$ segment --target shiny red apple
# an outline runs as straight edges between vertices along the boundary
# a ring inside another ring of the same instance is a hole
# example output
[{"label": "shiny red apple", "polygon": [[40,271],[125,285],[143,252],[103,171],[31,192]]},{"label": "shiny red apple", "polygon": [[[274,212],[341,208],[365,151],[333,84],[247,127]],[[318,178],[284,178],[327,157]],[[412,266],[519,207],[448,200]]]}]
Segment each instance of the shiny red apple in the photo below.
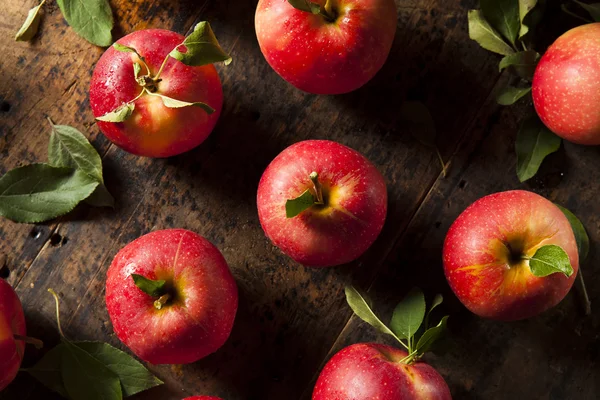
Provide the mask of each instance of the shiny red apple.
[{"label": "shiny red apple", "polygon": [[[259,219],[265,233],[276,246],[299,263],[309,266],[322,267],[339,265],[355,260],[369,248],[382,230],[387,210],[387,191],[384,179],[376,167],[358,152],[336,142],[323,140],[309,140],[294,144],[279,154],[266,169],[259,183],[257,198]],[[286,208],[287,201],[297,198],[308,191],[316,201],[319,191],[323,199],[295,216],[289,218]]]},{"label": "shiny red apple", "polygon": [[600,145],[600,40],[600,22],[577,27],[567,32],[557,39],[548,49],[541,59],[536,69],[533,81],[532,91],[535,108],[541,119],[548,128],[559,136],[571,142],[587,145]]},{"label": "shiny red apple", "polygon": [[0,278],[0,391],[13,381],[20,367],[25,349],[25,342],[14,335],[22,337],[26,336],[26,325],[23,310],[19,299],[10,285],[4,280]]},{"label": "shiny red apple", "polygon": [[260,48],[268,63],[282,78],[303,91],[319,94],[336,94],[350,92],[362,86],[374,77],[386,61],[396,32],[397,12],[394,0],[315,0],[313,6],[320,7],[320,13],[315,14],[295,8],[286,0],[259,0],[255,17],[255,27]]},{"label": "shiny red apple", "polygon": [[401,361],[407,356],[407,352],[390,346],[374,343],[362,343],[349,346],[336,353],[327,363],[319,376],[311,400],[451,400],[450,390],[443,378],[434,368],[423,362],[418,362],[407,364]]},{"label": "shiny red apple", "polygon": [[[144,94],[134,102],[135,108],[132,115],[123,122],[97,121],[100,130],[116,145],[133,154],[151,157],[168,157],[188,151],[202,143],[210,134],[219,118],[223,101],[222,87],[217,71],[212,64],[200,66],[188,66],[172,57],[166,58],[169,53],[184,41],[184,37],[174,32],[158,29],[150,29],[134,32],[120,39],[117,43],[133,48],[143,57],[150,70],[148,76],[154,77],[158,74],[165,59],[166,63],[152,89],[155,93],[186,102],[204,102],[215,110],[211,115],[202,108],[193,106],[178,108],[171,108],[164,105],[161,97]],[[90,101],[94,116],[98,118],[135,99],[143,88],[135,77],[133,64],[140,61],[136,53],[119,51],[111,46],[102,56],[95,67],[91,82],[90,93]],[[143,66],[139,76],[147,75],[148,71]]]},{"label": "shiny red apple", "polygon": [[[444,271],[451,288],[462,303],[475,314],[483,317],[501,320],[517,320],[534,316],[558,304],[568,293],[577,275],[579,259],[576,241],[569,222],[561,210],[550,201],[532,192],[516,190],[488,195],[478,200],[466,209],[452,225],[446,237],[443,250]],[[541,277],[532,274],[529,260],[542,246],[557,245],[567,254],[574,272],[569,278],[560,272]]]},{"label": "shiny red apple", "polygon": [[[225,260],[217,248],[196,233],[182,229],[171,229],[149,233],[130,243],[118,252],[108,271],[106,286],[106,304],[115,332],[121,341],[143,360],[155,364],[182,364],[194,362],[214,352],[222,346],[229,336],[233,325],[238,303],[237,286]],[[152,282],[165,284],[161,290],[153,296],[142,290],[133,279],[136,275]]]}]

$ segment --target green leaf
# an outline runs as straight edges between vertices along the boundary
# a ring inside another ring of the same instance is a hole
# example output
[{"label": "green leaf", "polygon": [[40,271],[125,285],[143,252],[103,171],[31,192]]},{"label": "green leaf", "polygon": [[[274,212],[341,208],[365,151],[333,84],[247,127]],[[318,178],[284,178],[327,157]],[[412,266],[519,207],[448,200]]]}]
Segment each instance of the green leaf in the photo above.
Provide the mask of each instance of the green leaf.
[{"label": "green leaf", "polygon": [[425,315],[426,305],[423,293],[419,288],[413,288],[396,307],[394,310],[390,326],[391,329],[399,339],[410,339],[417,331],[421,325]]},{"label": "green leaf", "polygon": [[523,123],[516,139],[515,147],[517,155],[517,175],[520,181],[523,182],[533,177],[537,172],[542,162],[546,156],[557,151],[560,147],[561,139],[548,129],[542,122],[537,115],[534,114],[526,120]]},{"label": "green leaf", "polygon": [[123,398],[121,384],[118,375],[113,372],[100,362],[75,344],[63,339],[64,350],[62,354],[61,369],[63,382],[69,397],[73,400],[119,400]]},{"label": "green leaf", "polygon": [[48,157],[50,165],[56,167],[67,167],[77,169],[87,174],[98,181],[103,183],[102,164],[100,156],[84,135],[79,131],[73,127],[62,125],[53,125],[48,148]]},{"label": "green leaf", "polygon": [[428,323],[430,313],[437,307],[442,304],[443,300],[443,296],[440,294],[436,294],[429,309],[428,309],[427,313],[425,317],[425,329],[429,328],[429,321]]},{"label": "green leaf", "polygon": [[102,47],[107,47],[113,42],[111,33],[114,23],[112,12],[108,0],[56,0],[62,12],[64,17],[73,30],[85,39],[95,45]]},{"label": "green leaf", "polygon": [[111,46],[116,50],[122,52],[127,52],[134,53],[139,56],[138,57],[142,58],[139,54],[137,50],[135,48],[124,45],[117,42],[116,42]]},{"label": "green leaf", "polygon": [[558,273],[559,272],[565,274],[565,276],[570,277],[574,272],[567,254],[562,248],[556,245],[547,245],[538,249],[534,255],[534,256],[529,259],[529,264],[532,274],[538,277],[544,277],[554,273]]},{"label": "green leaf", "polygon": [[164,294],[164,289],[166,282],[163,280],[152,280],[138,274],[131,274],[132,279],[133,279],[136,286],[145,293],[153,297],[158,297]]},{"label": "green leaf", "polygon": [[62,354],[64,350],[64,344],[59,344],[46,353],[39,362],[32,367],[24,370],[27,372],[49,389],[54,391],[66,399],[68,396],[62,380],[61,366],[62,360]]},{"label": "green leaf", "polygon": [[129,118],[132,114],[135,108],[135,103],[124,103],[116,109],[96,118],[96,120],[107,122],[123,122]]},{"label": "green leaf", "polygon": [[157,378],[139,362],[126,353],[106,343],[96,342],[71,342],[84,351],[119,377],[124,397],[128,397],[156,386],[163,384],[163,382]]},{"label": "green leaf", "polygon": [[506,56],[514,53],[513,48],[505,42],[498,32],[495,31],[486,20],[480,10],[471,10],[468,12],[469,30],[469,37],[476,42],[482,47],[490,51]]},{"label": "green leaf", "polygon": [[526,35],[529,31],[530,27],[525,24],[525,19],[531,11],[537,4],[537,0],[519,0],[519,13],[521,26],[519,32],[519,39]]},{"label": "green leaf", "polygon": [[523,88],[519,88],[508,86],[501,90],[496,99],[498,104],[506,106],[511,105],[515,103],[520,99],[526,95],[531,92],[531,87]]},{"label": "green leaf", "polygon": [[40,16],[39,12],[41,8],[45,2],[45,0],[42,0],[39,5],[29,10],[28,15],[25,21],[15,36],[15,41],[29,41],[34,37],[38,30],[41,16]]},{"label": "green leaf", "polygon": [[588,4],[584,3],[580,1],[574,0],[575,4],[576,3],[586,10],[592,17],[595,21],[600,22],[600,3]]},{"label": "green leaf", "polygon": [[289,4],[293,6],[295,8],[302,11],[309,12],[316,15],[320,13],[320,5],[316,3],[314,3],[308,0],[288,0]]},{"label": "green leaf", "polygon": [[348,304],[357,316],[362,320],[383,333],[391,335],[395,337],[399,340],[393,332],[382,322],[379,319],[373,312],[365,300],[356,289],[348,285],[345,289],[345,293]]},{"label": "green leaf", "polygon": [[523,51],[504,57],[499,64],[499,70],[501,71],[506,68],[510,68],[510,70],[515,72],[518,76],[525,80],[532,81],[535,70],[540,57],[538,52],[531,50]]},{"label": "green leaf", "polygon": [[114,199],[105,187],[103,179],[101,158],[95,149],[81,132],[74,128],[69,126],[59,125],[52,125],[52,131],[49,143],[48,152],[49,164],[55,167],[66,167],[78,169],[96,180],[99,184],[95,191],[85,200],[88,204],[99,207],[114,207]]},{"label": "green leaf", "polygon": [[[169,55],[189,66],[198,66],[216,63],[222,61],[226,65],[230,64],[232,60],[230,56],[221,48],[208,22],[202,21],[196,25],[193,32],[185,38],[184,42],[176,47]],[[182,46],[186,47],[186,52],[182,52],[178,49]]]},{"label": "green leaf", "polygon": [[438,325],[427,330],[423,334],[419,339],[417,343],[416,350],[420,355],[430,350],[436,341],[442,337],[446,331],[447,325],[448,316],[444,316]]},{"label": "green leaf", "polygon": [[181,108],[186,107],[193,106],[201,108],[209,114],[215,113],[215,110],[207,104],[202,102],[187,102],[171,98],[160,94],[147,91],[149,95],[160,97],[164,105],[169,108]]},{"label": "green leaf", "polygon": [[567,218],[573,230],[577,245],[580,261],[579,259],[580,265],[587,257],[589,252],[589,248],[590,244],[588,235],[585,228],[581,222],[572,212],[565,208],[557,204],[558,207],[564,214]]},{"label": "green leaf", "polygon": [[46,221],[67,213],[73,209],[79,202],[89,197],[98,185],[97,181],[84,172],[70,168],[58,168],[45,164],[33,164],[11,170],[0,179],[0,215],[10,219],[16,222],[31,223]]},{"label": "green leaf", "polygon": [[480,5],[483,16],[494,29],[499,32],[514,46],[520,30],[520,16],[519,14],[520,8],[518,0],[480,0]]},{"label": "green leaf", "polygon": [[407,124],[409,131],[413,137],[423,144],[430,147],[436,147],[436,130],[433,118],[426,105],[418,101],[405,101],[401,106],[399,112],[399,117],[402,122]]},{"label": "green leaf", "polygon": [[315,204],[316,200],[312,193],[308,189],[298,197],[294,199],[290,199],[286,201],[286,217],[291,218],[295,217]]},{"label": "green leaf", "polygon": [[139,63],[135,62],[133,65],[134,71],[134,76],[136,80],[137,80],[141,71],[141,67]]}]

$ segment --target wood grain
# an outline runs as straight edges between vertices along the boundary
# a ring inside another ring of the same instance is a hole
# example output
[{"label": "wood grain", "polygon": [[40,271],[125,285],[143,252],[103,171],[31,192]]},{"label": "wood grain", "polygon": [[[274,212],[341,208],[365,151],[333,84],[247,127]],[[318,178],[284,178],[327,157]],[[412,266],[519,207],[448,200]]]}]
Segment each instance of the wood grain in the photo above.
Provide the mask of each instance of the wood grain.
[{"label": "wood grain", "polygon": [[[256,3],[230,0],[218,2],[185,0],[111,1],[118,22],[117,37],[137,29],[166,28],[185,33],[199,20],[209,20],[221,44],[235,59],[229,67],[219,66],[225,94],[225,107],[216,129],[204,144],[184,155],[161,160],[134,157],[111,145],[96,129],[86,93],[93,67],[102,52],[76,36],[64,22],[54,3],[46,4],[39,36],[30,44],[0,41],[0,70],[12,78],[0,84],[2,111],[0,115],[0,172],[45,158],[48,136],[46,117],[82,129],[103,156],[107,186],[118,202],[114,210],[79,206],[73,213],[45,225],[19,225],[0,219],[0,253],[9,256],[9,282],[15,286],[25,308],[30,334],[43,338],[49,347],[57,341],[53,303],[46,290],[50,286],[61,294],[64,328],[71,339],[107,341],[124,349],[113,332],[104,304],[105,273],[116,252],[128,242],[152,230],[176,227],[191,229],[208,238],[224,253],[240,288],[240,306],[232,337],[219,352],[189,366],[149,366],[167,385],[136,396],[140,399],[179,399],[192,394],[218,395],[228,400],[309,398],[313,378],[329,354],[344,344],[377,338],[352,318],[342,293],[348,282],[369,290],[385,314],[410,286],[418,284],[428,291],[441,290],[451,298],[439,269],[441,239],[452,220],[471,201],[494,190],[517,187],[512,146],[519,112],[497,110],[491,91],[498,86],[497,59],[468,39],[465,10],[478,6],[476,1],[398,1],[398,30],[388,63],[370,84],[350,95],[317,96],[301,93],[280,79],[264,61],[255,39],[253,18]],[[289,144],[314,137],[335,140],[361,151],[380,168],[388,184],[390,203],[387,224],[374,246],[357,262],[336,269],[316,270],[297,265],[268,243],[258,223],[255,198],[258,181],[268,162]],[[429,360],[448,378],[457,398],[497,398],[507,371],[522,381],[535,380],[537,387],[559,382],[549,373],[563,364],[558,355],[553,364],[544,360],[544,377],[533,372],[551,343],[554,328],[566,335],[578,320],[574,298],[560,305],[564,315],[528,325],[490,325],[467,314],[455,301],[448,301],[460,351]],[[451,176],[443,179],[434,150],[422,145],[399,119],[398,110],[405,99],[423,101],[431,110],[438,128],[438,146],[445,160],[451,162]],[[596,176],[576,173],[562,179],[559,188],[543,191],[578,213],[597,240],[598,212],[586,182]],[[591,332],[598,322],[583,321],[578,355],[596,352],[576,367],[583,375],[576,379],[571,367],[562,379],[570,389],[599,377],[594,370],[599,347]],[[35,399],[55,396],[22,373],[0,399]],[[31,4],[13,4],[0,17],[0,29],[3,38],[11,38]],[[578,154],[573,171],[584,171],[597,165],[597,150],[568,147],[566,154]],[[33,363],[45,352],[27,348],[25,366]],[[522,348],[534,349],[528,359],[518,360]],[[599,393],[592,383],[576,393]],[[554,354],[561,354],[573,341],[564,341]],[[587,283],[596,300],[600,287]],[[535,328],[549,322],[541,334]]]}]

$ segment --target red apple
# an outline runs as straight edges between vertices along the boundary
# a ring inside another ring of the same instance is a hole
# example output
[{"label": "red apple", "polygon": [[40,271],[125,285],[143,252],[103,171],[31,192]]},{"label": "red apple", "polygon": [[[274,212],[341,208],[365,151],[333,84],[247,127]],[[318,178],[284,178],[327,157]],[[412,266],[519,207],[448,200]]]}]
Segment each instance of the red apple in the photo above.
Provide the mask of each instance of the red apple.
[{"label": "red apple", "polygon": [[[169,57],[155,86],[155,93],[186,102],[204,102],[216,111],[209,115],[204,109],[197,107],[169,108],[164,105],[160,97],[145,94],[134,102],[135,108],[132,115],[123,122],[113,122],[97,121],[99,128],[114,144],[133,154],[151,157],[168,157],[185,152],[201,144],[211,133],[220,115],[223,99],[222,87],[217,71],[212,64],[194,67],[186,65],[174,58]],[[95,117],[100,117],[135,99],[143,88],[135,78],[133,64],[140,61],[136,53],[119,51],[111,46],[102,56],[96,66],[92,77],[90,91],[90,102]],[[183,36],[171,31],[156,29],[136,31],[120,39],[117,43],[133,48],[143,57],[150,70],[150,75],[156,76],[168,54],[185,40]],[[145,67],[139,75],[146,75]]]},{"label": "red apple", "polygon": [[[153,364],[181,364],[194,362],[214,352],[222,346],[230,335],[238,304],[237,287],[225,260],[217,248],[205,239],[193,232],[181,229],[173,229],[153,232],[140,237],[120,250],[109,268],[106,286],[106,304],[115,331],[120,340],[142,359]],[[161,291],[153,296],[141,290],[134,281],[132,274],[154,281],[165,281]]]},{"label": "red apple", "polygon": [[317,0],[313,1],[321,6],[321,13],[315,14],[295,8],[286,0],[259,0],[255,17],[255,28],[261,51],[272,68],[285,80],[303,91],[319,94],[336,94],[350,92],[364,85],[380,70],[387,58],[396,32],[397,12],[394,0]]},{"label": "red apple", "polygon": [[442,377],[434,368],[423,362],[409,364],[399,361],[407,356],[407,352],[390,346],[374,343],[361,343],[346,347],[333,356],[324,367],[318,379],[312,395],[312,400],[423,400],[451,400],[450,390]]},{"label": "red apple", "polygon": [[[569,222],[560,209],[550,201],[532,192],[518,190],[498,193],[481,198],[466,209],[451,226],[444,243],[443,256],[445,275],[452,289],[461,302],[474,313],[483,317],[501,320],[517,320],[534,316],[558,304],[569,291],[576,277],[579,259],[575,237]],[[568,256],[574,272],[569,278],[560,272],[541,277],[533,275],[528,261],[542,246],[555,245],[561,247]]]},{"label": "red apple", "polygon": [[541,59],[536,69],[533,81],[532,91],[535,108],[541,119],[548,128],[559,136],[571,142],[587,145],[600,145],[600,40],[600,23],[594,23],[575,28],[565,33],[551,45]]},{"label": "red apple", "polygon": [[[379,171],[361,154],[336,142],[323,140],[309,140],[294,144],[279,154],[266,169],[259,183],[257,201],[260,222],[266,234],[277,247],[298,262],[308,266],[322,267],[340,265],[354,260],[367,250],[381,232],[387,212],[387,192],[384,180]],[[317,173],[316,181],[322,193],[322,204],[314,204],[298,215],[290,218],[286,217],[286,202],[308,191],[317,199],[317,189],[311,178],[311,173]]]},{"label": "red apple", "polygon": [[0,391],[4,389],[10,383],[11,383],[17,374],[21,364],[25,348],[25,341],[15,338],[15,334],[24,337],[26,334],[26,328],[25,319],[21,304],[16,294],[10,285],[4,280],[0,278]]}]

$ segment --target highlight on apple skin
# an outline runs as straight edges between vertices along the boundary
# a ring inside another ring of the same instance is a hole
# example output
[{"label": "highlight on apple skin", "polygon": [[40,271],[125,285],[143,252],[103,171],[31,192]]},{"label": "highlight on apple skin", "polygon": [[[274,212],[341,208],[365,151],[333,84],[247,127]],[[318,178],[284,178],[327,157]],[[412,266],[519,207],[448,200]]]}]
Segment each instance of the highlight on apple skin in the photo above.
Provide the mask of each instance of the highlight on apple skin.
[{"label": "highlight on apple skin", "polygon": [[600,40],[600,23],[593,23],[577,27],[565,33],[554,42],[543,55],[536,69],[532,86],[532,92],[535,109],[543,122],[549,129],[559,136],[571,142],[586,145],[600,145]]},{"label": "highlight on apple skin", "polygon": [[287,0],[259,0],[255,16],[255,27],[258,41],[262,52],[270,66],[285,80],[301,90],[316,94],[338,94],[345,93],[358,89],[374,77],[384,64],[390,52],[396,31],[397,19],[397,12],[394,0],[315,0],[312,6],[320,5],[320,12],[315,13],[294,8]]},{"label": "highlight on apple skin", "polygon": [[[575,237],[569,221],[557,206],[543,197],[532,192],[519,190],[491,194],[480,199],[471,205],[456,219],[446,236],[443,251],[444,272],[452,290],[461,302],[472,312],[482,317],[507,321],[524,319],[537,315],[557,305],[566,295],[572,286],[578,271],[579,259]],[[541,277],[533,274],[530,260],[541,247],[551,245],[559,246],[567,254],[573,273],[568,277],[561,273],[554,273]]]},{"label": "highlight on apple skin", "polygon": [[419,361],[409,364],[401,362],[407,355],[406,351],[391,346],[375,343],[360,343],[346,347],[334,355],[325,366],[319,376],[312,396],[312,400],[414,400],[451,400],[451,393],[444,379],[434,368],[427,364]]},{"label": "highlight on apple skin", "polygon": [[17,374],[20,367],[25,349],[25,341],[15,339],[15,335],[19,335],[23,337],[26,335],[26,326],[25,319],[21,303],[17,295],[9,283],[0,278],[0,392],[13,381]]},{"label": "highlight on apple skin", "polygon": [[[184,364],[194,362],[218,350],[227,340],[232,329],[238,304],[237,286],[225,260],[217,248],[200,235],[184,229],[170,229],[151,232],[133,241],[118,252],[109,269],[106,284],[106,304],[115,332],[121,341],[142,360],[155,364]],[[156,289],[156,293],[150,294],[149,288]]]},{"label": "highlight on apple skin", "polygon": [[[201,144],[211,133],[219,118],[223,102],[223,94],[220,78],[214,65],[189,66],[167,55],[185,40],[184,36],[171,31],[160,29],[150,29],[133,32],[118,40],[118,44],[134,48],[144,59],[150,70],[148,74],[154,76],[161,70],[160,77],[155,86],[155,93],[186,102],[204,102],[215,110],[211,115],[203,109],[195,106],[176,108],[167,107],[160,96],[144,95],[135,101],[135,108],[129,118],[122,122],[97,121],[98,126],[104,135],[116,145],[126,151],[136,155],[161,158],[177,155],[188,151]],[[90,88],[90,102],[94,116],[98,118],[114,110],[136,98],[142,89],[136,77],[133,65],[140,60],[135,53],[119,51],[112,46],[102,55],[93,72]],[[161,65],[166,59],[165,67],[161,69]]]},{"label": "highlight on apple skin", "polygon": [[[295,144],[285,149],[272,161],[263,174],[258,187],[257,200],[259,219],[266,236],[287,255],[303,265],[315,267],[335,266],[353,261],[365,252],[375,240],[381,231],[385,221],[387,210],[387,190],[383,176],[370,161],[356,151],[333,141],[321,140],[307,140]],[[288,206],[291,200],[306,197],[313,201],[304,211],[290,217]]]}]

